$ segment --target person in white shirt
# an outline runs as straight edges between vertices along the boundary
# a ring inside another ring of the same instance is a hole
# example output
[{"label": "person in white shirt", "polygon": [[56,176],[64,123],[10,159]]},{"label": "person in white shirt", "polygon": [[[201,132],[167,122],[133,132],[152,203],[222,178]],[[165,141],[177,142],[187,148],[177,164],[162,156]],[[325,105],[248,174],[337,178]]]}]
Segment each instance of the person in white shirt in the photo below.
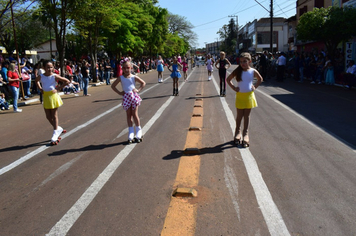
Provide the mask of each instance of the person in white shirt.
[{"label": "person in white shirt", "polygon": [[349,65],[347,69],[345,75],[344,73],[343,79],[344,87],[347,88],[351,89],[354,84],[355,84],[356,76],[356,66],[354,60],[350,60],[349,63]]},{"label": "person in white shirt", "polygon": [[284,53],[282,52],[283,53],[279,53],[279,56],[277,60],[277,66],[278,64],[277,71],[277,81],[279,82],[283,82],[286,63],[286,58],[284,57]]}]

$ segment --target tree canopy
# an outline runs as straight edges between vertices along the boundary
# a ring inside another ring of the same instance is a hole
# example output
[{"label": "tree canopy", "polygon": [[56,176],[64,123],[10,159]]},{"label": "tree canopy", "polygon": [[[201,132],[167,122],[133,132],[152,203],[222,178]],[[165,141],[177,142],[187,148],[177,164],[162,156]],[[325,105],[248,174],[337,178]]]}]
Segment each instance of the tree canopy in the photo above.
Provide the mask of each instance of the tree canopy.
[{"label": "tree canopy", "polygon": [[220,38],[223,42],[223,44],[220,49],[225,51],[228,54],[234,54],[236,47],[237,33],[235,21],[232,19],[230,19],[229,24],[223,26],[217,33],[218,35],[219,33]]},{"label": "tree canopy", "polygon": [[328,51],[332,56],[339,43],[349,40],[351,37],[356,35],[356,9],[347,7],[347,8],[330,7],[328,8],[315,8],[311,11],[303,14],[300,18],[300,20],[297,26],[297,39],[304,41],[320,41],[324,42]]},{"label": "tree canopy", "polygon": [[[19,32],[23,31],[23,35],[19,33],[18,38],[32,38],[38,43],[43,42],[49,39],[48,35],[51,29],[54,34],[60,63],[65,58],[66,51],[70,50],[70,54],[74,53],[76,57],[80,57],[84,54],[90,54],[91,58],[96,60],[96,55],[101,51],[106,51],[110,56],[129,55],[153,55],[160,54],[168,57],[178,53],[184,54],[196,43],[197,35],[192,31],[193,25],[183,17],[169,14],[167,9],[157,6],[158,0],[114,0],[110,1],[100,0],[37,0],[31,11],[35,13],[35,17],[31,17],[33,13],[26,12],[26,16],[16,15],[15,20],[19,21]],[[8,47],[11,52],[14,48],[10,22],[9,11],[11,4],[10,0],[0,0],[3,9],[0,13],[0,26],[2,30],[0,34],[1,45]],[[11,0],[19,6],[26,2],[31,2],[35,0]],[[21,39],[20,42],[24,42],[22,48],[29,49],[33,45]],[[27,27],[30,23],[35,27]]]}]

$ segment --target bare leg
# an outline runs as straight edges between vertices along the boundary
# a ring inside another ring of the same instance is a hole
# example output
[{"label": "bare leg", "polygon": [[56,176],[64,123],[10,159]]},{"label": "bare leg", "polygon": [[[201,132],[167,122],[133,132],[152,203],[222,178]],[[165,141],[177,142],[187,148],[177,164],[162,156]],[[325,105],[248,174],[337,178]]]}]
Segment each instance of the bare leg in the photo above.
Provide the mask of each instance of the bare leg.
[{"label": "bare leg", "polygon": [[244,114],[244,110],[242,109],[237,109],[236,125],[235,132],[234,136],[235,140],[241,140],[241,133],[240,128],[242,119]]},{"label": "bare leg", "polygon": [[45,111],[46,117],[50,123],[53,127],[54,130],[57,130],[58,128],[58,109],[56,108],[54,109],[44,109]]},{"label": "bare leg", "polygon": [[127,121],[128,127],[132,127],[133,126],[132,115],[133,117],[133,112],[131,108],[131,107],[127,110],[126,111],[127,117]]},{"label": "bare leg", "polygon": [[243,138],[245,144],[246,142],[248,146],[249,145],[249,141],[248,130],[249,126],[250,118],[251,109],[244,109],[244,121]]},{"label": "bare leg", "polygon": [[[130,107],[130,109],[132,113],[132,117],[136,127],[140,126],[140,120],[138,114],[138,106],[136,106],[136,107],[133,111]],[[132,122],[131,123],[132,125]]]}]

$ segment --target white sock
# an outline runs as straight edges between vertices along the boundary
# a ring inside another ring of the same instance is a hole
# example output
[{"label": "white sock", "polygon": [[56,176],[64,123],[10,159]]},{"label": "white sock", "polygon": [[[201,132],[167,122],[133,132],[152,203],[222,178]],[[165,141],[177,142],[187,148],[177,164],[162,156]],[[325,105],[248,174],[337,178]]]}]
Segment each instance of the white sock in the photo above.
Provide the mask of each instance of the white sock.
[{"label": "white sock", "polygon": [[142,139],[142,131],[141,126],[136,126],[136,138],[140,139],[141,137]]},{"label": "white sock", "polygon": [[60,126],[57,127],[57,131],[60,135],[63,131],[63,128]]},{"label": "white sock", "polygon": [[134,128],[133,127],[129,127],[129,131],[128,138],[129,140],[133,140],[134,136]]},{"label": "white sock", "polygon": [[59,134],[58,136],[58,131],[56,130],[54,130],[53,133],[51,140],[53,142],[57,141]]}]

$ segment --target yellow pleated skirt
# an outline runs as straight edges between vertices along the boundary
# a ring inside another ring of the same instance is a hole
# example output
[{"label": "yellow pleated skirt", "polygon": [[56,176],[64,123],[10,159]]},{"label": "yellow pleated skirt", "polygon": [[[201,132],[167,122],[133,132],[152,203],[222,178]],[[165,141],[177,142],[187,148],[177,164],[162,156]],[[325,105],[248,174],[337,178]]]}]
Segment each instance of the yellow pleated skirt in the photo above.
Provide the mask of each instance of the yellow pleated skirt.
[{"label": "yellow pleated skirt", "polygon": [[63,105],[63,102],[61,98],[58,93],[54,93],[51,91],[45,91],[43,94],[43,105],[45,109],[54,109],[59,107]]},{"label": "yellow pleated skirt", "polygon": [[256,98],[254,92],[255,91],[251,91],[251,92],[244,93],[238,92],[236,94],[236,99],[235,104],[236,108],[241,109],[250,109],[256,107],[257,107],[257,103]]}]

